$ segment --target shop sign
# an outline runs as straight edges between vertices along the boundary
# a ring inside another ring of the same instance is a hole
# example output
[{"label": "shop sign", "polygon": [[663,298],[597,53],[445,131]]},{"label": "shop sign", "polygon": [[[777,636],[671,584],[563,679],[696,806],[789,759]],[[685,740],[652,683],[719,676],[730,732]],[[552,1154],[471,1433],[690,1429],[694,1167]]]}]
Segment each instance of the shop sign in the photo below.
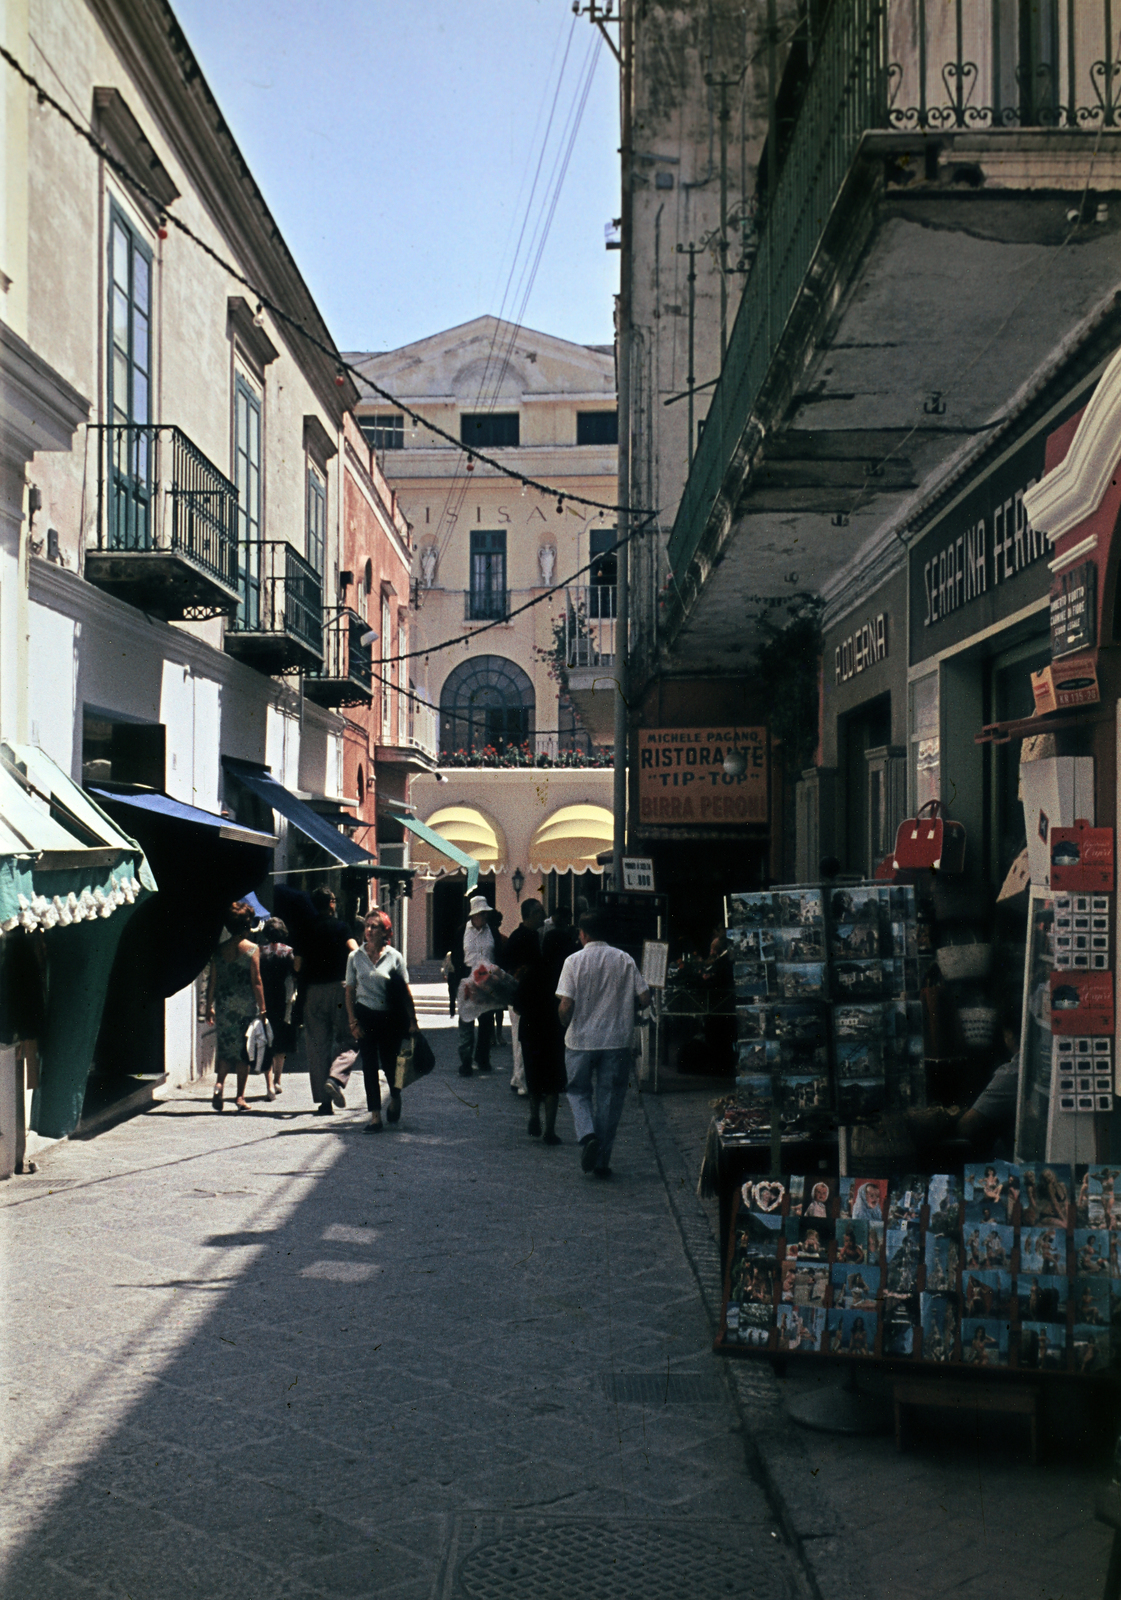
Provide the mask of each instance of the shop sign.
[{"label": "shop sign", "polygon": [[653,892],[655,888],[653,862],[651,858],[624,858],[621,863],[623,880],[622,887],[624,891],[643,892]]},{"label": "shop sign", "polygon": [[640,825],[727,826],[768,823],[768,765],[766,728],[726,725],[720,728],[646,728],[638,730],[638,783]]},{"label": "shop sign", "polygon": [[1095,562],[1087,562],[1057,576],[1052,585],[1052,595],[1050,604],[1051,650],[1053,659],[1092,648],[1097,644],[1097,618],[1096,595],[1097,568]]},{"label": "shop sign", "polygon": [[835,684],[845,683],[871,666],[886,659],[888,654],[887,613],[881,612],[862,627],[854,631],[834,649]]},{"label": "shop sign", "polygon": [[1048,535],[1031,527],[1022,497],[1044,474],[1047,437],[1085,405],[1086,391],[1082,390],[958,499],[910,549],[911,662],[915,662],[971,636],[1047,593],[1051,585],[1047,562],[1053,551]]}]

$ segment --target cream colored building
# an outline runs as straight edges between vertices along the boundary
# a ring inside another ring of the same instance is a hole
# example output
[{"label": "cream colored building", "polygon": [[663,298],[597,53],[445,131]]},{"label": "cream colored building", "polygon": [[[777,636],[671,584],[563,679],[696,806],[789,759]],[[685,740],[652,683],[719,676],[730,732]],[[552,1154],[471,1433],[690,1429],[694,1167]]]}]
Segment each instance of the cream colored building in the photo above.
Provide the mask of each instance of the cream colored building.
[{"label": "cream colored building", "polygon": [[[449,435],[450,441],[436,437],[371,389],[362,394],[357,415],[414,531],[415,648],[428,652],[411,662],[411,680],[440,712],[441,777],[415,780],[415,812],[479,860],[509,930],[517,919],[513,874],[524,877],[522,898],[544,886],[547,897],[580,892],[548,874],[596,869],[595,855],[610,844],[611,770],[606,766],[505,768],[515,750],[543,762],[609,759],[615,638],[614,514],[573,503],[574,495],[613,506],[617,491],[615,361],[610,347],[584,347],[486,316],[392,352],[349,358],[378,387]],[[446,932],[460,912],[457,881],[435,890],[452,865],[414,845],[412,858],[434,874],[416,884],[429,897],[426,917],[413,913],[410,959],[444,955]],[[548,496],[466,456],[454,441],[470,445],[527,478],[552,486]],[[532,847],[553,814],[569,806],[590,808],[561,819],[553,831],[551,851]]]}]

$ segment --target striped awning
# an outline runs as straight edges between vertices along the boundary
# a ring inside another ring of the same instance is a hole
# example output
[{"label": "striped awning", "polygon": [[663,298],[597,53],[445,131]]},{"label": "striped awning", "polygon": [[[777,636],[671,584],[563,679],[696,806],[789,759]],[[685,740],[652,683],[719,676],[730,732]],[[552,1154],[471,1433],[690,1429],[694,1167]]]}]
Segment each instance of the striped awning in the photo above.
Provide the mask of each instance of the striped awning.
[{"label": "striped awning", "polygon": [[589,803],[564,806],[546,819],[535,832],[529,851],[529,871],[538,873],[574,871],[578,873],[590,871],[602,874],[605,868],[597,863],[596,856],[612,846],[614,830],[612,813],[604,807]]},{"label": "striped awning", "polygon": [[[438,834],[478,863],[483,873],[503,871],[507,866],[506,844],[500,828],[475,808],[467,805],[450,805],[440,809],[424,820],[427,828]],[[426,839],[414,837],[410,850],[411,864],[424,867],[433,875],[459,871],[461,863],[444,854]]]}]

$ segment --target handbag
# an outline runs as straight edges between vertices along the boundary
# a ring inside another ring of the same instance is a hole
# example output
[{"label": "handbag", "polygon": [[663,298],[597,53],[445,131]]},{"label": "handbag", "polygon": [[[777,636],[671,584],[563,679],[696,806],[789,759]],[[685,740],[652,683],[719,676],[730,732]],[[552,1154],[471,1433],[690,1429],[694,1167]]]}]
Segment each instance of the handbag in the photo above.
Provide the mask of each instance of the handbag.
[{"label": "handbag", "polygon": [[916,818],[902,821],[897,831],[894,858],[894,870],[931,869],[949,873],[960,873],[964,867],[966,836],[964,824],[944,818],[940,800],[931,800],[921,807]]},{"label": "handbag", "polygon": [[394,1070],[392,1088],[398,1091],[402,1090],[417,1079],[430,1073],[435,1065],[435,1056],[423,1034],[405,1035],[399,1047]]}]

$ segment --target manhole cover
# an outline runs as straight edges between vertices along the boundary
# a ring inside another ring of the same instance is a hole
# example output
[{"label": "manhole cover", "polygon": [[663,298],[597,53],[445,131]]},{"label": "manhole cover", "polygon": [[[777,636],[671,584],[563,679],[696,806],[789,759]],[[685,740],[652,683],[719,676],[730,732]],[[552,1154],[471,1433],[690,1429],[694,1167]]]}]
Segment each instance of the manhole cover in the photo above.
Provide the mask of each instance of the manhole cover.
[{"label": "manhole cover", "polygon": [[604,1375],[603,1385],[607,1398],[617,1403],[639,1403],[650,1406],[678,1403],[711,1404],[727,1399],[727,1395],[719,1379],[705,1374],[668,1373],[664,1371],[658,1372],[619,1373]]},{"label": "manhole cover", "polygon": [[458,1593],[470,1600],[554,1600],[730,1600],[790,1600],[794,1592],[778,1551],[759,1546],[752,1552],[720,1545],[708,1534],[680,1528],[668,1530],[650,1525],[554,1524],[522,1529],[476,1548],[465,1557],[458,1570]]}]

